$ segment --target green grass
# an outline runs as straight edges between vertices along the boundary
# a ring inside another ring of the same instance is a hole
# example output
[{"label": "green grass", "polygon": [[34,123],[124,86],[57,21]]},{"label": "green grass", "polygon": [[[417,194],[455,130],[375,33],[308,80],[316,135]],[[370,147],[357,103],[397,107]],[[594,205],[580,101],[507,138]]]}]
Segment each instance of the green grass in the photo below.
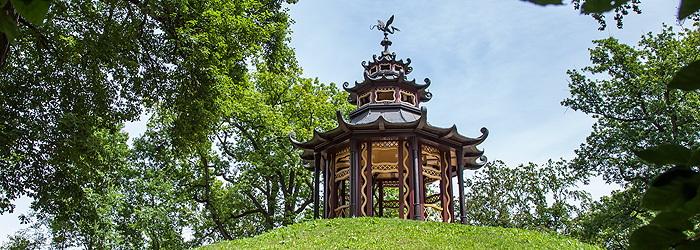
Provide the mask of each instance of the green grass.
[{"label": "green grass", "polygon": [[280,228],[252,238],[221,242],[200,248],[202,250],[227,249],[601,249],[580,242],[574,239],[563,236],[518,229],[468,226],[458,224],[394,219],[363,217],[365,218],[317,220],[295,224],[284,228]]}]

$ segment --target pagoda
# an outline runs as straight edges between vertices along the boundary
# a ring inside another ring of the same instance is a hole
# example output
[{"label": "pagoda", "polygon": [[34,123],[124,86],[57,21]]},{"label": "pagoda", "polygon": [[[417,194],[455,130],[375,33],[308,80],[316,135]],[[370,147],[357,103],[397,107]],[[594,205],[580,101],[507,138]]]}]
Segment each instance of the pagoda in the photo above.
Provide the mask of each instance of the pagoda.
[{"label": "pagoda", "polygon": [[[393,16],[386,23],[380,22],[373,26],[385,34],[381,44],[384,48],[379,57],[375,54],[370,62],[361,62],[364,69],[364,80],[351,87],[346,81],[342,86],[349,94],[348,101],[358,107],[349,114],[349,121],[345,120],[340,109],[336,114],[338,127],[326,132],[314,131],[312,139],[306,142],[297,142],[291,134],[290,139],[295,147],[302,150],[301,158],[311,163],[307,166],[314,174],[314,217],[319,218],[321,188],[323,191],[323,218],[372,216],[385,217],[390,216],[406,219],[457,222],[455,218],[453,189],[456,176],[459,193],[460,222],[464,223],[464,190],[463,175],[464,169],[478,169],[488,160],[477,147],[486,139],[489,130],[481,128],[481,135],[474,139],[458,134],[456,126],[441,128],[430,125],[427,121],[427,109],[419,105],[432,99],[432,95],[427,89],[431,83],[427,77],[422,85],[405,77],[412,72],[411,59],[397,60],[396,54],[388,51],[392,43],[387,37],[397,29],[391,25]],[[319,179],[323,174],[323,188]]]}]

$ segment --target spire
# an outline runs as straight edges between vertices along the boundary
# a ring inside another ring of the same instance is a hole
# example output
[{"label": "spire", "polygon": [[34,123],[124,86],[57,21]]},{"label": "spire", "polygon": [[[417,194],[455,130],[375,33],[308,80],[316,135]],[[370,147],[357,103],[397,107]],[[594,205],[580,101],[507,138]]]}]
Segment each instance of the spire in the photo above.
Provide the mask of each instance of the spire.
[{"label": "spire", "polygon": [[377,28],[377,30],[382,31],[384,35],[384,39],[382,40],[380,44],[384,47],[384,51],[380,54],[383,56],[391,54],[390,53],[388,48],[392,43],[388,38],[388,34],[392,34],[396,31],[400,31],[399,29],[390,25],[392,24],[394,19],[394,15],[392,15],[386,23],[382,22],[381,20],[377,20],[378,24],[370,26],[371,30],[375,28]]}]

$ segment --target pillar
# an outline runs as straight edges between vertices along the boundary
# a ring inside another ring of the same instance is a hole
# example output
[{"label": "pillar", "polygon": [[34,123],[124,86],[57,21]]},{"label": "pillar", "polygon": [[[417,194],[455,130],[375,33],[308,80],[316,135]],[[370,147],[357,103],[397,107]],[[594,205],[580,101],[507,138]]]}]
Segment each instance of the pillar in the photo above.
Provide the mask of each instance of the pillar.
[{"label": "pillar", "polygon": [[321,157],[321,153],[319,152],[315,152],[314,155],[314,206],[313,210],[314,214],[314,219],[318,219],[319,217],[320,195],[320,179]]},{"label": "pillar", "polygon": [[350,206],[349,204],[350,216],[348,217],[358,217],[358,206],[357,202],[359,186],[358,188],[358,172],[359,174],[358,166],[357,141],[354,139],[350,139],[350,181],[349,185],[350,191]]},{"label": "pillar", "polygon": [[460,216],[460,220],[462,224],[466,224],[465,208],[464,199],[464,193],[463,162],[463,153],[462,149],[458,149],[456,153],[457,159],[457,171],[459,190],[459,198]]}]

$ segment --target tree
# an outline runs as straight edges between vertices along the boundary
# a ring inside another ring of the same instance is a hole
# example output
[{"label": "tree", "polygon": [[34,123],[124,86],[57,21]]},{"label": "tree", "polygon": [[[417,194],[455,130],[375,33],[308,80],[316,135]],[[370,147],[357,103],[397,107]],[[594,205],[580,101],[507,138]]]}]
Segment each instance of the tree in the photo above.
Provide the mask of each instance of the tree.
[{"label": "tree", "polygon": [[[581,70],[569,70],[571,97],[563,101],[562,105],[587,113],[597,119],[591,134],[576,152],[578,157],[572,162],[572,170],[582,174],[600,175],[609,183],[618,183],[627,189],[591,205],[579,223],[580,229],[576,235],[584,241],[616,249],[626,248],[628,235],[635,229],[647,223],[649,214],[639,206],[642,196],[656,176],[669,169],[669,165],[657,167],[636,157],[635,152],[648,148],[666,144],[681,145],[691,148],[697,148],[700,137],[700,95],[696,92],[683,92],[670,86],[676,72],[700,58],[700,27],[696,24],[694,29],[686,29],[678,33],[666,25],[660,34],[643,36],[637,47],[621,44],[614,38],[594,41],[596,47],[590,50],[593,64]],[[604,74],[607,76],[593,78],[597,74]]]},{"label": "tree", "polygon": [[[652,146],[670,143],[695,147],[700,137],[700,96],[696,93],[676,90],[666,87],[677,70],[700,58],[700,27],[696,25],[694,30],[687,29],[679,33],[674,33],[672,27],[665,26],[663,31],[656,35],[648,34],[642,37],[638,48],[619,43],[615,38],[594,41],[597,47],[591,50],[591,60],[594,65],[583,68],[581,73],[577,70],[569,70],[571,97],[562,101],[562,105],[591,115],[597,119],[591,134],[576,152],[577,156],[572,165],[576,171],[583,173],[590,172],[600,174],[609,183],[642,187],[663,170],[652,167],[636,158],[633,152]],[[583,73],[598,74],[606,74],[608,79],[592,79]]]},{"label": "tree", "polygon": [[582,203],[582,212],[574,219],[573,225],[570,235],[575,238],[583,242],[596,245],[603,248],[613,250],[620,250],[627,249],[629,245],[629,235],[636,229],[648,222],[652,216],[651,212],[644,209],[639,206],[643,192],[635,187],[613,191],[610,195],[601,197],[599,201]]},{"label": "tree", "polygon": [[120,194],[120,183],[113,182],[127,165],[128,153],[123,151],[126,139],[120,132],[122,122],[136,119],[143,109],[162,110],[171,116],[174,129],[168,131],[175,145],[184,151],[204,148],[210,141],[208,136],[220,120],[222,105],[216,105],[225,91],[233,91],[245,84],[249,63],[256,60],[269,61],[277,71],[294,66],[286,46],[290,20],[280,1],[145,1],[132,0],[100,2],[55,1],[42,25],[20,22],[16,44],[8,56],[6,67],[0,77],[0,212],[12,212],[12,201],[20,196],[27,195],[35,199],[33,206],[56,232],[53,236],[66,235],[66,245],[82,245],[86,248],[107,247],[121,240],[101,233],[112,232],[116,216],[100,210],[103,206],[123,206],[108,197]]},{"label": "tree", "polygon": [[[298,154],[289,143],[288,136],[290,132],[309,138],[313,129],[328,129],[335,126],[335,110],[339,108],[346,110],[350,109],[345,96],[334,85],[326,85],[290,74],[274,74],[262,68],[252,74],[247,86],[228,93],[220,101],[224,111],[215,130],[209,135],[211,145],[182,151],[169,131],[176,128],[167,112],[157,112],[151,122],[151,131],[138,141],[136,151],[143,166],[153,165],[153,173],[164,178],[157,181],[175,189],[171,196],[182,207],[194,214],[194,219],[187,218],[186,213],[179,214],[181,220],[192,228],[195,240],[187,244],[193,246],[230,239],[252,236],[280,226],[288,225],[306,217],[306,208],[313,201],[311,194],[312,188],[310,172],[304,168]],[[134,198],[143,195],[134,192]],[[158,196],[158,192],[145,192]],[[156,200],[166,200],[165,196]],[[151,209],[159,210],[158,206]]]},{"label": "tree", "polygon": [[467,220],[472,225],[487,226],[514,227],[547,232],[568,233],[574,225],[574,219],[580,211],[578,207],[571,203],[590,201],[590,195],[583,191],[575,189],[577,184],[582,181],[581,177],[569,172],[565,161],[554,162],[550,160],[545,164],[541,166],[532,163],[514,168],[509,167],[500,161],[490,162],[479,171],[474,178],[467,181],[467,192],[465,193]]},{"label": "tree", "polygon": [[18,35],[17,26],[18,22],[28,26],[40,24],[48,11],[52,1],[50,0],[4,0],[0,2],[0,71],[1,73],[5,65],[11,44]]},{"label": "tree", "polygon": [[9,241],[3,243],[0,249],[5,250],[38,250],[42,248],[45,244],[46,239],[44,235],[38,232],[31,233],[31,230],[25,229],[17,232],[13,235],[9,236]]}]

